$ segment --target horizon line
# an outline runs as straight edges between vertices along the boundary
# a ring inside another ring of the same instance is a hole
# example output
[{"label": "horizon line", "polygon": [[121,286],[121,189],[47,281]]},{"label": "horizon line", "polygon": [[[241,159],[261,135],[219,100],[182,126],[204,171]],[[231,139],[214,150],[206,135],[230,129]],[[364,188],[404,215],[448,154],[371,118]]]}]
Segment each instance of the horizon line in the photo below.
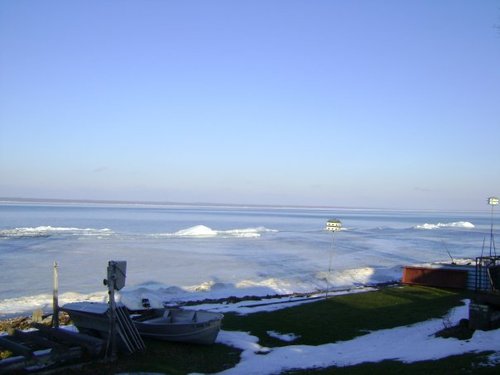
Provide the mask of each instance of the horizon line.
[{"label": "horizon line", "polygon": [[326,209],[339,209],[344,210],[348,209],[357,210],[379,210],[402,211],[475,211],[480,212],[483,210],[475,209],[452,209],[412,208],[398,208],[376,207],[352,206],[316,205],[284,204],[266,204],[244,203],[197,202],[179,202],[167,201],[145,200],[124,200],[102,199],[49,198],[29,197],[0,197],[0,203],[54,203],[69,204],[73,203],[82,204],[98,204],[121,205],[119,204],[132,205],[159,206],[196,206],[219,207],[236,207],[269,208]]}]

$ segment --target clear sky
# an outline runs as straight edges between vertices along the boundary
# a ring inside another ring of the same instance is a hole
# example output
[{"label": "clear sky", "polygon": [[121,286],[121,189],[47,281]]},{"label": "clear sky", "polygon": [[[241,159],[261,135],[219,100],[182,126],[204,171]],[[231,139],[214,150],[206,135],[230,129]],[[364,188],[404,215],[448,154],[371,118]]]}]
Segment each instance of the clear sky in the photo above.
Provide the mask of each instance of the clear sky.
[{"label": "clear sky", "polygon": [[166,0],[52,1],[4,0],[0,2],[0,196],[81,199],[151,200],[157,201],[448,209],[487,209],[486,198],[500,193],[500,1],[496,0],[358,0],[310,0],[170,1]]}]

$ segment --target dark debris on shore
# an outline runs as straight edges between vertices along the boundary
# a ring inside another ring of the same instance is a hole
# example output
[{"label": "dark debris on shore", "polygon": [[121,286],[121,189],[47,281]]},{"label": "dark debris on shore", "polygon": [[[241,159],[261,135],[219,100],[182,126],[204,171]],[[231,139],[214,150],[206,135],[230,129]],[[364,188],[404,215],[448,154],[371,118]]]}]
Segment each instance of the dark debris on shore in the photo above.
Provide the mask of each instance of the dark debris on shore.
[{"label": "dark debris on shore", "polygon": [[[44,315],[41,319],[26,316],[22,316],[16,317],[0,320],[0,332],[9,332],[13,330],[25,330],[29,329],[34,328],[35,324],[40,324],[51,326],[52,322],[52,315]],[[59,312],[59,325],[68,325],[70,321],[69,315],[64,312]]]}]

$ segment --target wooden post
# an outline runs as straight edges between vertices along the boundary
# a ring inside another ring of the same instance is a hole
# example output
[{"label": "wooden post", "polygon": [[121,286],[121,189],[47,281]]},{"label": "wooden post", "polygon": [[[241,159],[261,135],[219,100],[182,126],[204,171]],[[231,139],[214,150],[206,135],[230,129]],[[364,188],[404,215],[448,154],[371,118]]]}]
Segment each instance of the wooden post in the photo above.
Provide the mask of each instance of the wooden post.
[{"label": "wooden post", "polygon": [[108,287],[108,309],[109,327],[109,331],[107,343],[106,347],[105,358],[113,360],[116,359],[117,352],[116,331],[116,312],[115,295],[114,297],[115,289],[116,269],[114,261],[109,261],[107,271],[107,279],[104,280],[104,284]]},{"label": "wooden post", "polygon": [[59,316],[58,295],[58,266],[57,262],[54,262],[53,271],[53,308],[52,325],[55,329],[59,327]]}]

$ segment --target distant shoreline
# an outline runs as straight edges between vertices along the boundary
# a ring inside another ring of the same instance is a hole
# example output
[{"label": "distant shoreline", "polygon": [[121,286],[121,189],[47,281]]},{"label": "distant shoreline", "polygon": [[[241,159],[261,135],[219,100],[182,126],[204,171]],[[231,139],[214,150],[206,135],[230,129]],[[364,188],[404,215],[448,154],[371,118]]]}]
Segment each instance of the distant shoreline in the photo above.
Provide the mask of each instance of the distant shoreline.
[{"label": "distant shoreline", "polygon": [[81,204],[122,204],[133,205],[166,206],[202,206],[225,207],[275,208],[324,209],[364,209],[369,210],[386,209],[384,208],[353,207],[343,206],[301,205],[289,205],[267,204],[252,204],[230,203],[198,202],[173,202],[169,201],[125,200],[110,200],[88,199],[75,199],[53,198],[41,198],[9,197],[0,197],[0,203],[42,203]]},{"label": "distant shoreline", "polygon": [[5,203],[13,204],[17,203],[50,204],[86,204],[109,205],[154,206],[163,206],[168,207],[177,206],[198,207],[231,208],[256,208],[279,209],[305,209],[328,210],[358,210],[375,211],[379,210],[397,212],[406,212],[410,211],[417,212],[483,212],[483,210],[461,209],[452,210],[450,209],[431,209],[399,208],[370,207],[352,206],[305,205],[263,204],[224,203],[208,202],[174,202],[168,201],[128,200],[80,199],[52,198],[14,197],[0,197],[0,204]]}]

